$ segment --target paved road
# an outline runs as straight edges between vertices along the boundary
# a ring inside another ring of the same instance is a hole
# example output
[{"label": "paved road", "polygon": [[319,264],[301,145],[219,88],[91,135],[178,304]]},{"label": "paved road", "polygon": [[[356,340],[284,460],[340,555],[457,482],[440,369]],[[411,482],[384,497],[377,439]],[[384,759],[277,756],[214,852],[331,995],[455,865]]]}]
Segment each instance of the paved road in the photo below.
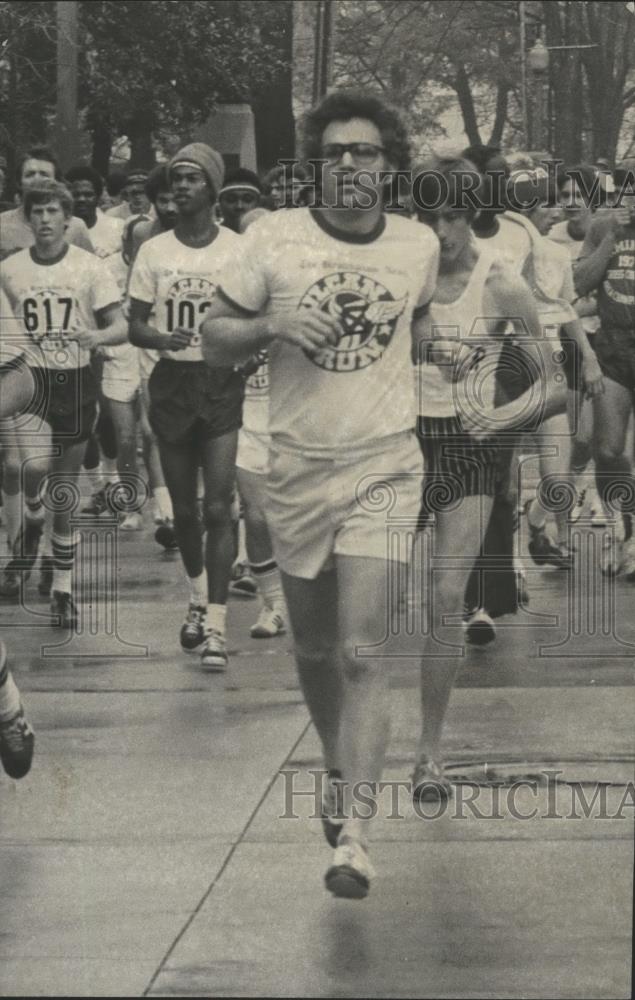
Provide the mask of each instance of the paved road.
[{"label": "paved road", "polygon": [[[31,775],[17,784],[0,775],[0,994],[74,995],[615,998],[630,996],[633,817],[635,589],[622,582],[607,587],[592,571],[597,538],[579,553],[580,573],[531,572],[531,606],[514,621],[503,622],[494,648],[466,652],[451,709],[447,736],[448,762],[456,784],[454,805],[438,818],[416,815],[396,783],[409,776],[418,721],[417,680],[421,619],[404,615],[385,645],[392,675],[393,730],[386,775],[389,785],[375,827],[373,857],[380,876],[366,902],[334,901],[321,886],[329,855],[309,797],[290,793],[310,789],[308,769],[320,767],[317,742],[298,691],[288,637],[261,643],[248,638],[254,603],[233,599],[230,606],[231,669],[224,677],[204,675],[176,646],[184,595],[180,563],[157,552],[149,532],[120,539],[116,551],[105,530],[86,531],[102,576],[82,606],[83,634],[71,640],[48,626],[46,608],[30,583],[22,606],[0,605],[2,631],[37,734],[37,756]],[[585,817],[581,793],[590,802],[599,780],[602,792]],[[542,784],[517,782],[542,773]]]}]

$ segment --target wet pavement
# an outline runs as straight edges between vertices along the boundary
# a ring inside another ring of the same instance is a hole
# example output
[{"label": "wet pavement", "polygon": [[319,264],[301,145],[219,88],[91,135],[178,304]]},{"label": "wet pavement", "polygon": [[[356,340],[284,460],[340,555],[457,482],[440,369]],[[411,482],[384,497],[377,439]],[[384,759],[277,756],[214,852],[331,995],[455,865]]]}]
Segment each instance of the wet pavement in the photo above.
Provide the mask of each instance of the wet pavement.
[{"label": "wet pavement", "polygon": [[47,607],[30,581],[21,606],[0,604],[2,633],[38,739],[32,774],[17,783],[0,774],[0,995],[35,995],[620,998],[630,996],[633,883],[635,588],[621,581],[608,585],[594,572],[598,531],[579,545],[579,574],[529,570],[530,605],[514,620],[504,619],[495,646],[466,652],[448,720],[447,759],[456,794],[449,808],[416,814],[399,782],[409,778],[418,726],[418,655],[424,623],[415,611],[403,616],[385,644],[392,681],[392,733],[379,814],[374,824],[372,855],[378,876],[367,901],[351,902],[331,899],[321,882],[331,857],[314,810],[310,771],[321,767],[318,744],[298,690],[288,636],[264,642],[248,638],[256,602],[232,598],[229,615],[231,666],[225,677],[205,674],[177,648],[185,596],[179,559],[162,555],[146,531],[116,539],[94,526],[90,544],[105,578],[82,606],[82,634],[71,639],[48,626]]}]

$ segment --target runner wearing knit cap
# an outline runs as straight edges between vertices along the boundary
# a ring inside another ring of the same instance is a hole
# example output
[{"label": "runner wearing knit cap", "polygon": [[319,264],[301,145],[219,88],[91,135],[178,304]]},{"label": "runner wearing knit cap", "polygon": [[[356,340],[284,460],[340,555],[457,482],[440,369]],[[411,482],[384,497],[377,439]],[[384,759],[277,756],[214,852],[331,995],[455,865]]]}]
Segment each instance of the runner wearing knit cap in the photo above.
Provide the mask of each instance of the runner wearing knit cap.
[{"label": "runner wearing knit cap", "polygon": [[[240,426],[244,386],[243,377],[231,367],[208,368],[202,361],[199,329],[215,294],[217,277],[240,239],[228,229],[215,224],[212,211],[225,174],[221,155],[202,142],[185,145],[170,162],[169,169],[178,215],[176,227],[143,243],[134,262],[129,283],[131,342],[139,347],[159,350],[160,358],[149,379],[150,421],[157,437],[165,479],[173,505],[175,531],[190,587],[190,600],[186,620],[180,632],[181,647],[188,652],[201,648],[201,665],[208,670],[224,670],[227,664],[225,621],[228,586],[233,554],[233,541],[230,510],[238,430]],[[203,551],[203,529],[197,509],[197,474],[202,466],[205,488],[204,516],[207,541]]]}]

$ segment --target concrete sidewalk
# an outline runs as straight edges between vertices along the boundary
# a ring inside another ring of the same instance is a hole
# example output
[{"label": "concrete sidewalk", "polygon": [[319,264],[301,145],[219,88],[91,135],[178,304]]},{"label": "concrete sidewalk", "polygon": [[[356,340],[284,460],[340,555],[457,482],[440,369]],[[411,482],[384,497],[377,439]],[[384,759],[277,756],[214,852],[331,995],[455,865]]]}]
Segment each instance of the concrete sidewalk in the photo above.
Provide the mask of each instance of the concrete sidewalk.
[{"label": "concrete sidewalk", "polygon": [[[175,648],[183,601],[180,565],[160,558],[145,535],[126,539],[120,554],[120,635],[148,645],[148,656],[127,660],[98,659],[99,638],[87,657],[74,647],[55,660],[41,654],[42,643],[60,640],[50,629],[20,628],[22,611],[2,605],[3,634],[38,737],[33,772],[19,783],[0,775],[0,995],[451,997],[626,997],[630,995],[633,849],[633,739],[634,695],[632,659],[549,660],[537,654],[537,639],[551,641],[552,632],[524,627],[502,634],[493,648],[468,655],[452,703],[447,736],[448,758],[458,797],[440,818],[420,818],[400,795],[401,820],[388,803],[376,821],[372,856],[379,876],[364,902],[334,901],[322,886],[330,854],[308,797],[294,799],[299,819],[283,818],[289,789],[279,771],[297,771],[295,789],[309,789],[308,769],[321,767],[318,746],[297,686],[288,637],[261,643],[246,638],[255,604],[232,600],[229,625],[235,648],[227,677],[205,675]],[[403,640],[403,657],[393,664],[393,726],[386,780],[409,778],[418,723],[417,668],[417,635]],[[561,579],[546,573],[531,610],[546,614],[567,602]],[[633,643],[632,588],[617,584],[621,637]],[[571,791],[576,782],[590,801],[596,781],[605,782],[606,800],[587,817]],[[527,785],[508,798],[514,779],[559,770],[559,784]]]}]

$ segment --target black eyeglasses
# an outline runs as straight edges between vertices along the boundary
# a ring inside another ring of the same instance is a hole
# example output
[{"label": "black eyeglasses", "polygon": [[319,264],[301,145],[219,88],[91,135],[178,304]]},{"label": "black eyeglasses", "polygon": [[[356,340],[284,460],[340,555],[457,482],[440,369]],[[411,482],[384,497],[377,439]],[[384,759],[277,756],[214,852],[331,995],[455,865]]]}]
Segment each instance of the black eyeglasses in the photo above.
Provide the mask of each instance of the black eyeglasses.
[{"label": "black eyeglasses", "polygon": [[340,162],[346,152],[349,152],[355,164],[359,166],[369,166],[373,164],[381,153],[385,152],[384,148],[370,143],[358,142],[349,144],[337,143],[333,143],[325,145],[322,150],[322,155],[330,165]]}]

